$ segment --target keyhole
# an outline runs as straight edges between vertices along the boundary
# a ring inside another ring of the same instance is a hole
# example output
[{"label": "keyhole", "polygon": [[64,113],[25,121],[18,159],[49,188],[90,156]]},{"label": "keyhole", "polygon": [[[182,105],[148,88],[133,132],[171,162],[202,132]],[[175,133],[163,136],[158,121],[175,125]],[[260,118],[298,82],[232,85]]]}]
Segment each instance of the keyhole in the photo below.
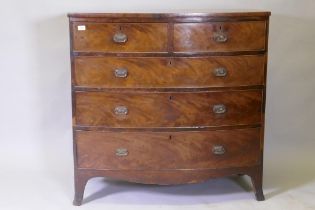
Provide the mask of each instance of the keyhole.
[{"label": "keyhole", "polygon": [[122,26],[119,26],[119,30],[122,31]]},{"label": "keyhole", "polygon": [[167,65],[171,66],[173,63],[172,59],[168,59],[170,60],[168,61]]},{"label": "keyhole", "polygon": [[169,135],[169,140],[173,139],[172,138],[172,135]]},{"label": "keyhole", "polygon": [[173,98],[173,96],[169,96],[169,100],[172,100]]}]

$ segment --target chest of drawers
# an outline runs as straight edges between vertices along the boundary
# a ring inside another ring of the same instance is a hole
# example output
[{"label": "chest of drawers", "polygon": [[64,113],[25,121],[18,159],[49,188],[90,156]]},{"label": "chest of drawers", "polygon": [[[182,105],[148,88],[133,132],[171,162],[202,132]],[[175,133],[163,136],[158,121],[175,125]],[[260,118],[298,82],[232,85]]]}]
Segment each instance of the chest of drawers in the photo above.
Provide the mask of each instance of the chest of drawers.
[{"label": "chest of drawers", "polygon": [[74,205],[81,205],[85,186],[90,178],[101,176],[138,183],[167,185],[202,182],[210,178],[235,175],[247,175],[251,177],[253,187],[257,200],[264,200],[262,189],[264,118],[265,107],[269,12],[233,12],[229,13],[152,14],[69,14],[70,24],[74,151],[75,187]]}]

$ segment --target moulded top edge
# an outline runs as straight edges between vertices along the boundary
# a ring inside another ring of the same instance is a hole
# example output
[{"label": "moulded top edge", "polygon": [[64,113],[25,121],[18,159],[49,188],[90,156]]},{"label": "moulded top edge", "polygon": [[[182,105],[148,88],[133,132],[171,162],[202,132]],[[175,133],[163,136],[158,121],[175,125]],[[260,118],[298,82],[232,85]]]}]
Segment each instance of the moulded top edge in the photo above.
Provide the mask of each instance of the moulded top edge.
[{"label": "moulded top edge", "polygon": [[193,12],[159,13],[68,13],[68,17],[75,18],[151,18],[155,19],[164,18],[197,17],[252,17],[269,17],[272,13],[268,11],[215,11],[213,12]]}]

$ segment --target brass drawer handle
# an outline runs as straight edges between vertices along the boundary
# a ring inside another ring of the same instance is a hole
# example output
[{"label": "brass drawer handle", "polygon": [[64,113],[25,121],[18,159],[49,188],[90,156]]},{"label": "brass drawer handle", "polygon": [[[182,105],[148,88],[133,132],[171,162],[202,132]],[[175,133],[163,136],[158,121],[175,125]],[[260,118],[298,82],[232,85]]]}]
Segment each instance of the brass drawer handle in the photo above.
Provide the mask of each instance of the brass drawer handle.
[{"label": "brass drawer handle", "polygon": [[120,78],[126,78],[128,75],[128,70],[123,68],[117,68],[119,69],[115,69],[114,73],[115,77]]},{"label": "brass drawer handle", "polygon": [[227,74],[227,69],[223,67],[219,67],[219,68],[214,69],[214,75],[217,77],[225,77]]},{"label": "brass drawer handle", "polygon": [[118,33],[115,33],[113,37],[113,41],[116,43],[122,44],[127,42],[128,38],[129,37],[125,34],[121,32],[116,32]]},{"label": "brass drawer handle", "polygon": [[115,106],[114,113],[117,115],[127,115],[128,113],[128,108],[125,106],[117,106],[116,108]]},{"label": "brass drawer handle", "polygon": [[224,104],[217,104],[213,106],[213,112],[216,114],[222,114],[226,113],[227,108],[226,107]]},{"label": "brass drawer handle", "polygon": [[119,157],[123,156],[127,156],[128,154],[128,150],[125,148],[120,148],[116,149],[116,154],[115,152],[116,156],[121,156]]},{"label": "brass drawer handle", "polygon": [[221,31],[219,32],[214,33],[213,38],[215,42],[220,43],[224,43],[228,41],[228,35],[225,33]]},{"label": "brass drawer handle", "polygon": [[214,145],[212,148],[212,150],[213,154],[217,155],[221,155],[225,154],[225,150],[224,146],[220,145]]}]

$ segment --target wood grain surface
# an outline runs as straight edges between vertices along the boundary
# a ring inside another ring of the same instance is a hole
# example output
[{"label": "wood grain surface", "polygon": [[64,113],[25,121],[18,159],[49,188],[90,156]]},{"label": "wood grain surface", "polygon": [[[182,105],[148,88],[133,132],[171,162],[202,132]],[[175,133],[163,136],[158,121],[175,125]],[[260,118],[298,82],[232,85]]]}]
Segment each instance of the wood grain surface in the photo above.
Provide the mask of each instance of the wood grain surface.
[{"label": "wood grain surface", "polygon": [[[165,52],[167,49],[167,24],[163,23],[131,23],[127,24],[121,23],[89,23],[82,22],[78,23],[74,23],[72,28],[73,32],[73,51],[82,51],[111,52]],[[125,43],[116,43],[113,41],[113,37],[118,31],[127,35],[128,39]],[[86,29],[82,31],[78,30],[78,26],[82,26],[80,25],[85,26]]]},{"label": "wood grain surface", "polygon": [[[250,124],[256,124],[261,122],[262,94],[262,90],[253,90],[249,91],[215,91],[182,93],[178,92],[154,93],[150,92],[140,93],[127,92],[129,93],[109,92],[76,92],[76,125],[82,125],[112,127],[184,127],[207,126],[235,125]],[[213,113],[213,105],[224,104],[227,110],[226,113],[220,114]],[[116,115],[113,110],[119,106],[125,106],[128,110],[128,114],[124,115]]]},{"label": "wood grain surface", "polygon": [[[206,51],[215,52],[238,51],[265,50],[266,28],[266,21],[251,21],[249,22],[220,22],[198,23],[179,23],[174,25],[174,51],[177,52],[189,51],[190,52],[200,51],[202,52]],[[214,41],[214,37],[215,33],[219,33],[221,31],[226,34],[228,38],[226,42],[220,43]]]},{"label": "wood grain surface", "polygon": [[[259,148],[260,135],[259,128],[252,129],[193,132],[99,132],[77,131],[76,134],[78,161],[78,168],[99,169],[141,170],[157,170],[180,169],[219,169],[231,167],[241,167],[254,165],[258,164],[260,147]],[[217,155],[212,152],[212,148],[216,145],[224,146],[225,154]],[[123,148],[129,152],[126,156],[116,156],[116,149]]]},{"label": "wood grain surface", "polygon": [[[75,85],[79,87],[96,88],[167,88],[196,88],[219,87],[234,87],[239,86],[264,85],[264,67],[265,59],[264,55],[258,56],[223,56],[201,57],[171,57],[167,58],[155,57],[134,57],[130,58],[106,57],[77,57],[74,59],[75,71]],[[128,75],[124,78],[116,77],[114,71],[118,69],[125,69]],[[219,68],[225,68],[227,72],[226,76],[221,77],[215,76],[215,70]]]}]

